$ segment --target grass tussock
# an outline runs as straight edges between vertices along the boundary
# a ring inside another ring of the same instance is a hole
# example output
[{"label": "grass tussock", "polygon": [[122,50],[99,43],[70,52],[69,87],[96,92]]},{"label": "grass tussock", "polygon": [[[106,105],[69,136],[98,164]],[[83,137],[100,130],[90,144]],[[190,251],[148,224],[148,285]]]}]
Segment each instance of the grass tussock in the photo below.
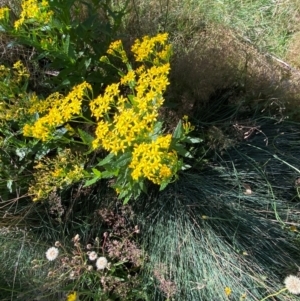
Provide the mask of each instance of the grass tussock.
[{"label": "grass tussock", "polygon": [[[265,295],[274,293],[280,289],[284,278],[289,274],[297,274],[300,261],[298,254],[297,234],[293,225],[299,225],[298,210],[298,194],[293,183],[299,174],[292,168],[298,166],[299,143],[295,140],[298,132],[292,124],[284,124],[279,128],[283,135],[277,136],[273,124],[267,121],[262,129],[266,135],[259,133],[253,136],[249,141],[227,151],[221,156],[217,156],[214,163],[201,171],[185,173],[178,182],[154,199],[142,201],[136,204],[137,210],[144,208],[145,215],[140,218],[143,232],[142,238],[149,255],[148,268],[145,272],[145,279],[153,279],[156,286],[154,300],[163,300],[171,293],[165,287],[165,281],[173,288],[173,299],[178,300],[228,300],[224,290],[227,286],[232,289],[232,299],[237,300],[261,300]],[[272,156],[274,146],[280,154],[290,147],[294,150],[287,159],[291,166],[287,165]],[[279,295],[277,300],[298,300],[297,297],[286,294]],[[269,138],[270,146],[266,146],[265,135]],[[158,268],[161,272],[158,277]]]}]

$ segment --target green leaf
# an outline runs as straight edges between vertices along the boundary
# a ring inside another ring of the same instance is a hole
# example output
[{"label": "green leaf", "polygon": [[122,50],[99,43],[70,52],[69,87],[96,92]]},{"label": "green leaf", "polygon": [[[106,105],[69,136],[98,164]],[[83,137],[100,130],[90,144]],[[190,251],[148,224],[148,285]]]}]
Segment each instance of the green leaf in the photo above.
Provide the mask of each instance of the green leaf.
[{"label": "green leaf", "polygon": [[131,197],[132,196],[129,196],[125,197],[125,198],[123,202],[123,205],[126,205],[129,201]]},{"label": "green leaf", "polygon": [[194,137],[187,137],[182,141],[184,142],[194,144],[203,142],[203,139]]},{"label": "green leaf", "polygon": [[184,130],[183,131],[182,121],[180,120],[177,125],[174,131],[173,136],[174,138],[178,139],[182,138]]},{"label": "green leaf", "polygon": [[163,124],[162,122],[156,122],[154,128],[154,133],[157,134],[161,132]]},{"label": "green leaf", "polygon": [[93,173],[99,178],[101,177],[101,172],[98,170],[94,168],[92,168]]},{"label": "green leaf", "polygon": [[188,164],[184,164],[181,168],[181,170],[186,170],[192,167],[192,166]]},{"label": "green leaf", "polygon": [[118,169],[124,166],[128,163],[130,162],[131,158],[131,153],[129,152],[125,152],[127,153],[122,154],[116,161],[112,162],[112,168]]},{"label": "green leaf", "polygon": [[87,187],[92,185],[98,181],[100,179],[97,177],[94,178],[89,180],[85,182],[84,186],[82,187]]},{"label": "green leaf", "polygon": [[26,148],[17,148],[16,150],[16,154],[19,158],[20,161],[24,159],[24,158],[30,151],[30,149]]},{"label": "green leaf", "polygon": [[112,159],[114,156],[114,155],[115,154],[111,153],[108,155],[95,166],[103,166],[110,163]]},{"label": "green leaf", "polygon": [[160,186],[159,191],[161,191],[165,189],[169,183],[167,182],[163,182]]},{"label": "green leaf", "polygon": [[12,193],[12,187],[13,181],[12,180],[8,180],[7,183],[7,187],[10,193]]},{"label": "green leaf", "polygon": [[118,266],[122,265],[128,261],[120,261],[118,262],[112,265],[117,266]]},{"label": "green leaf", "polygon": [[84,61],[85,63],[86,70],[90,65],[91,61],[91,58],[90,58],[88,59],[87,59]]},{"label": "green leaf", "polygon": [[80,129],[78,129],[78,133],[79,133],[81,140],[82,138],[83,143],[84,143],[89,146],[91,145],[93,140],[94,140],[93,136],[92,136],[86,132]]},{"label": "green leaf", "polygon": [[147,189],[144,181],[139,181],[139,188],[145,193],[147,193]]},{"label": "green leaf", "polygon": [[64,53],[68,55],[69,53],[70,37],[70,35],[66,35],[65,40],[65,42],[63,44],[63,49]]},{"label": "green leaf", "polygon": [[38,161],[47,155],[51,150],[51,148],[46,144],[41,144],[43,145],[39,145],[35,146],[39,149],[36,151],[35,160],[36,161]]},{"label": "green leaf", "polygon": [[178,145],[178,144],[174,146],[174,150],[180,155],[187,158],[193,158],[192,154],[188,151],[181,145]]},{"label": "green leaf", "polygon": [[132,105],[134,102],[134,95],[127,95],[128,98]]},{"label": "green leaf", "polygon": [[102,178],[107,178],[107,179],[118,175],[118,170],[107,170],[103,172],[102,173]]}]

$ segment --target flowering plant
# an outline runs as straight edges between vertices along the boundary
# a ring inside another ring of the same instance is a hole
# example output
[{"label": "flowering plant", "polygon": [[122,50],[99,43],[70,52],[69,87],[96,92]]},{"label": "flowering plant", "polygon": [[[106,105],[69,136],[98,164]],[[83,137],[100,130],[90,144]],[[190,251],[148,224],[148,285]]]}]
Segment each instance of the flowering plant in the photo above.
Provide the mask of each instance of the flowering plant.
[{"label": "flowering plant", "polygon": [[[170,67],[169,60],[171,53],[171,48],[167,41],[167,34],[159,34],[155,37],[144,37],[142,41],[137,40],[132,47],[136,62],[140,64],[135,69],[130,63],[121,41],[112,42],[107,52],[112,56],[120,58],[128,70],[118,69],[120,76],[120,82],[107,85],[104,92],[93,99],[91,86],[85,82],[74,87],[70,93],[65,97],[56,93],[52,94],[44,102],[33,102],[29,112],[37,112],[43,115],[31,125],[27,124],[24,127],[24,135],[34,137],[44,141],[51,140],[58,126],[64,124],[65,131],[69,131],[70,126],[69,122],[79,118],[89,120],[82,114],[82,106],[84,102],[89,106],[91,116],[94,120],[87,121],[94,125],[94,137],[88,133],[78,129],[78,134],[81,138],[83,143],[87,143],[91,151],[105,151],[109,154],[92,167],[91,173],[85,172],[83,177],[87,177],[86,186],[90,185],[103,178],[116,178],[113,186],[125,203],[132,197],[137,197],[142,191],[146,191],[146,180],[149,180],[163,189],[171,182],[175,180],[178,172],[184,167],[183,162],[179,155],[190,155],[183,147],[184,142],[199,142],[199,139],[191,139],[187,136],[193,129],[186,116],[177,126],[173,134],[169,133],[163,135],[163,123],[158,120],[160,110],[164,101],[163,95],[169,83],[168,78]],[[111,64],[108,56],[104,56],[99,59],[104,63]],[[120,92],[125,89],[126,93]]]},{"label": "flowering plant", "polygon": [[[44,158],[35,165],[35,180],[29,190],[34,200],[44,199],[56,187],[63,187],[85,178],[85,186],[89,186],[104,178],[115,179],[112,185],[125,203],[132,197],[136,198],[142,191],[147,192],[147,181],[159,185],[161,190],[177,178],[178,171],[189,166],[184,165],[182,157],[192,156],[185,148],[185,143],[199,143],[200,139],[190,138],[189,134],[193,129],[186,116],[180,121],[173,132],[164,133],[163,123],[159,119],[160,110],[164,102],[163,95],[169,83],[168,78],[170,67],[171,46],[167,42],[168,34],[159,34],[151,38],[146,36],[141,40],[136,40],[132,47],[132,51],[135,57],[136,67],[130,63],[121,41],[112,42],[107,52],[110,56],[120,58],[125,68],[115,67],[107,56],[102,56],[99,60],[118,69],[120,81],[106,86],[102,94],[94,98],[92,86],[85,81],[74,86],[67,95],[57,92],[51,94],[44,100],[34,94],[30,94],[22,108],[25,122],[23,121],[23,136],[36,138],[43,145],[62,148],[54,159]],[[89,161],[87,155],[90,153],[99,154],[98,162],[94,163]],[[18,76],[28,76],[19,63],[17,68]],[[76,144],[81,146],[77,155],[74,151]],[[88,147],[88,151],[84,151],[83,147]]]},{"label": "flowering plant", "polygon": [[67,300],[128,300],[146,300],[140,280],[138,272],[142,269],[147,257],[145,252],[138,243],[140,230],[139,226],[134,223],[135,217],[131,207],[118,204],[119,208],[115,210],[107,209],[102,209],[97,210],[97,219],[101,221],[105,227],[99,232],[99,236],[92,238],[93,236],[80,237],[80,234],[73,235],[71,243],[56,241],[42,256],[32,260],[32,269],[44,271],[47,276],[47,285],[50,287],[56,287],[57,291],[68,291]]},{"label": "flowering plant", "polygon": [[104,82],[107,76],[103,76],[98,59],[105,51],[111,41],[111,37],[115,34],[120,25],[121,20],[125,13],[125,7],[119,11],[113,11],[109,6],[107,1],[88,1],[88,2],[73,0],[22,0],[20,3],[16,2],[10,6],[0,8],[0,29],[3,35],[9,35],[9,39],[13,38],[15,42],[10,42],[11,45],[20,44],[34,49],[32,58],[37,61],[43,60],[46,64],[49,72],[54,71],[55,76],[43,76],[43,80],[41,84],[45,87],[55,88],[56,91],[61,90],[68,90],[77,84],[88,78],[90,82]]}]

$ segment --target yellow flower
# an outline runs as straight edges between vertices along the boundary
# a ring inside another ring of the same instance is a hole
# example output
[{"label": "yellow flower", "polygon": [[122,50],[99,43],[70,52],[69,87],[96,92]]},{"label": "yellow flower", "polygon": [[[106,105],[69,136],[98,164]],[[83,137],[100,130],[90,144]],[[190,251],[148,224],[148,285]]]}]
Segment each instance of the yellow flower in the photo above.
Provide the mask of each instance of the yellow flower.
[{"label": "yellow flower", "polygon": [[162,44],[163,44],[167,41],[168,37],[168,33],[159,33],[161,34],[157,34],[153,39],[154,41],[159,43]]},{"label": "yellow flower", "polygon": [[124,85],[129,84],[134,81],[135,81],[135,72],[133,70],[129,70],[131,71],[128,71],[128,73],[122,77],[120,82]]},{"label": "yellow flower", "polygon": [[225,287],[225,289],[224,290],[227,297],[231,295],[232,291],[230,287]]},{"label": "yellow flower", "polygon": [[66,301],[75,301],[79,299],[77,298],[78,296],[77,292],[71,292],[73,293],[69,293],[67,297]]}]

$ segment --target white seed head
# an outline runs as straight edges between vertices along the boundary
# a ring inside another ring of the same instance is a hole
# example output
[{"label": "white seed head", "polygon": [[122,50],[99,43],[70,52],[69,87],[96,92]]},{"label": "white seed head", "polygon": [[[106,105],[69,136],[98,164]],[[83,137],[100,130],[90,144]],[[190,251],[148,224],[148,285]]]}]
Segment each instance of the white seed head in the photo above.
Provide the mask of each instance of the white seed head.
[{"label": "white seed head", "polygon": [[91,251],[93,252],[90,252],[89,256],[89,260],[93,261],[97,259],[98,256],[96,252],[95,251]]},{"label": "white seed head", "polygon": [[59,253],[59,251],[56,247],[52,247],[48,249],[46,253],[46,258],[50,261],[52,261],[56,259]]},{"label": "white seed head", "polygon": [[300,295],[300,278],[296,276],[292,275],[289,275],[289,276],[285,278],[284,283],[287,289],[290,293],[298,295],[299,293]]},{"label": "white seed head", "polygon": [[108,264],[108,262],[106,258],[104,257],[99,257],[96,262],[97,271],[98,270],[102,270],[106,268]]}]

